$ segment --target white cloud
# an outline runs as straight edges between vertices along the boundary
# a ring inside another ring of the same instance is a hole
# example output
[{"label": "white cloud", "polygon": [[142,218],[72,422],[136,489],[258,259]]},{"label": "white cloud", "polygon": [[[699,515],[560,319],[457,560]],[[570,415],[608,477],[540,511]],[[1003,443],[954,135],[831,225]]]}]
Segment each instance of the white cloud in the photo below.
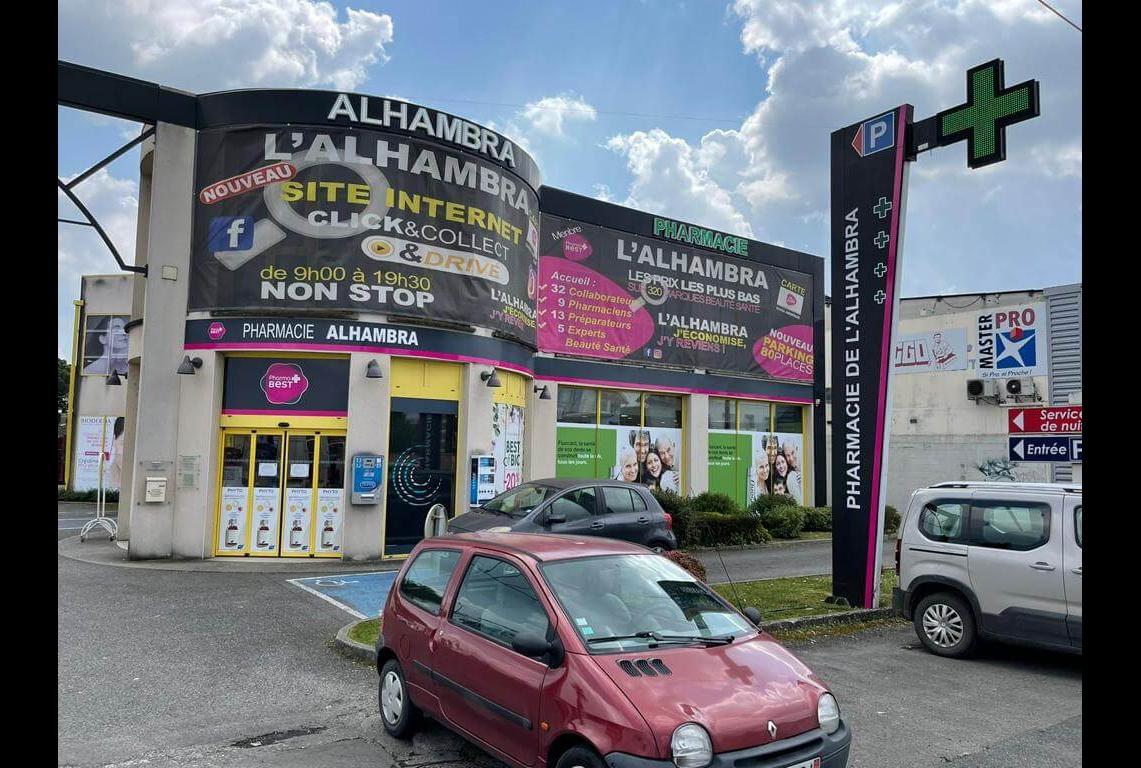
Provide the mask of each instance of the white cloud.
[{"label": "white cloud", "polygon": [[612,136],[605,146],[626,158],[628,168],[634,178],[624,205],[702,224],[723,231],[748,236],[753,236],[751,225],[734,204],[730,192],[711,177],[707,166],[708,150],[704,155],[680,138],[672,137],[663,130],[655,128],[649,131],[639,131],[626,135]]},{"label": "white cloud", "polygon": [[[1035,76],[1041,83],[1041,118],[1008,128],[1008,162],[976,171],[967,170],[963,143],[923,154],[912,167],[910,242],[927,251],[922,258],[948,259],[948,267],[935,270],[913,269],[904,290],[926,290],[925,283],[964,284],[990,278],[988,271],[1012,247],[1029,248],[1010,240],[1013,227],[1054,247],[1050,259],[1071,258],[1080,247],[1080,222],[1051,215],[1050,211],[1072,209],[1075,183],[1081,181],[1081,34],[1036,3],[981,0],[921,0],[887,3],[870,0],[736,0],[730,12],[740,21],[742,51],[755,56],[769,78],[753,112],[734,130],[717,129],[691,142],[655,127],[613,137],[606,146],[625,155],[632,176],[626,203],[656,211],[673,205],[673,214],[723,228],[750,229],[763,240],[783,239],[792,247],[827,257],[831,132],[904,102],[913,104],[917,120],[965,100],[967,69],[1003,53],[1007,86]],[[963,233],[977,229],[981,236],[968,240]]]},{"label": "white cloud", "polygon": [[[57,253],[58,261],[57,284],[57,344],[59,357],[70,360],[73,326],[73,301],[79,298],[80,276],[86,274],[116,274],[121,272],[112,255],[93,227],[59,223],[58,228]],[[134,263],[138,199],[138,180],[116,178],[102,168],[72,190],[100,224],[125,262]],[[57,217],[83,221],[83,217],[62,191],[57,191]],[[62,179],[68,182],[73,176]]]},{"label": "white cloud", "polygon": [[558,138],[564,137],[564,124],[571,122],[589,122],[597,119],[596,109],[580,97],[570,94],[562,94],[556,96],[543,98],[526,104],[519,113],[522,118],[528,121],[532,130],[537,133]]},{"label": "white cloud", "polygon": [[59,0],[58,44],[61,58],[198,92],[244,87],[330,86],[339,89],[353,89],[363,83],[372,64],[387,60],[385,46],[393,41],[393,23],[390,15],[347,7],[343,17],[331,3],[308,0],[136,0],[111,4],[97,0]]}]

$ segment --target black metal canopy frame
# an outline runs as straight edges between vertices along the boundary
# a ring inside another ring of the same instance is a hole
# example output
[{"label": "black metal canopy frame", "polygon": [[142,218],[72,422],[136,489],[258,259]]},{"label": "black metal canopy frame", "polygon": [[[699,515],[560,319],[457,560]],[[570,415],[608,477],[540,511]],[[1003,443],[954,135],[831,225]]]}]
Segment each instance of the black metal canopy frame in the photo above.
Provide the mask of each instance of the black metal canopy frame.
[{"label": "black metal canopy frame", "polygon": [[90,168],[85,171],[69,182],[57,178],[58,187],[65,193],[87,221],[59,218],[59,222],[91,227],[95,229],[113,255],[121,270],[145,275],[149,272],[146,265],[140,266],[126,264],[106,233],[95,218],[72,190],[76,186],[99,170],[154,134],[155,130],[152,126],[134,139],[118,149]]}]

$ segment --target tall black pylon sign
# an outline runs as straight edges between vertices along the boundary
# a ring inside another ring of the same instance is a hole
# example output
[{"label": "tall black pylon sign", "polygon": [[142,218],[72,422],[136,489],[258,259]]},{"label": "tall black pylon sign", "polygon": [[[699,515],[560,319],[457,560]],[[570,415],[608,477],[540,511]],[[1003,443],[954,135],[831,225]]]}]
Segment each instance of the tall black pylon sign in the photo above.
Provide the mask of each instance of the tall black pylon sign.
[{"label": "tall black pylon sign", "polygon": [[913,108],[907,104],[834,132],[831,137],[831,422],[832,429],[833,595],[860,607],[876,607],[879,596],[891,407],[890,358],[895,343],[908,165],[921,152],[963,140],[968,141],[968,166],[974,168],[1005,160],[1005,127],[1039,115],[1038,82],[1031,80],[1009,88],[1004,87],[1003,62],[997,59],[967,71],[967,101],[920,122],[913,122]]}]

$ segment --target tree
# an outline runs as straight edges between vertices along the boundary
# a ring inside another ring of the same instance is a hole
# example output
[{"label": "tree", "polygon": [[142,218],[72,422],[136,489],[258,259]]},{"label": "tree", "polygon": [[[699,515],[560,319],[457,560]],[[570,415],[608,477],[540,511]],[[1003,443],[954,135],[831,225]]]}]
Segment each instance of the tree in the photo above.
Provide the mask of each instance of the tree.
[{"label": "tree", "polygon": [[58,362],[58,379],[57,402],[57,427],[68,408],[68,399],[70,380],[70,366],[65,360],[57,358]]}]

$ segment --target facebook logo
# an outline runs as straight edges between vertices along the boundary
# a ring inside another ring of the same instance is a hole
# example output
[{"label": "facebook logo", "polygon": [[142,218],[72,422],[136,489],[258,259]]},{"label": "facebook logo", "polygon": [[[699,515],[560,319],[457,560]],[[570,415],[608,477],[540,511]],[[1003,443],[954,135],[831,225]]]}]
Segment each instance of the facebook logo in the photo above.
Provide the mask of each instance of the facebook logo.
[{"label": "facebook logo", "polygon": [[895,143],[895,113],[891,112],[867,121],[859,126],[852,142],[853,149],[862,157],[893,147]]},{"label": "facebook logo", "polygon": [[253,217],[215,217],[210,222],[208,232],[208,249],[213,252],[236,251],[249,250],[253,244],[254,222]]}]

